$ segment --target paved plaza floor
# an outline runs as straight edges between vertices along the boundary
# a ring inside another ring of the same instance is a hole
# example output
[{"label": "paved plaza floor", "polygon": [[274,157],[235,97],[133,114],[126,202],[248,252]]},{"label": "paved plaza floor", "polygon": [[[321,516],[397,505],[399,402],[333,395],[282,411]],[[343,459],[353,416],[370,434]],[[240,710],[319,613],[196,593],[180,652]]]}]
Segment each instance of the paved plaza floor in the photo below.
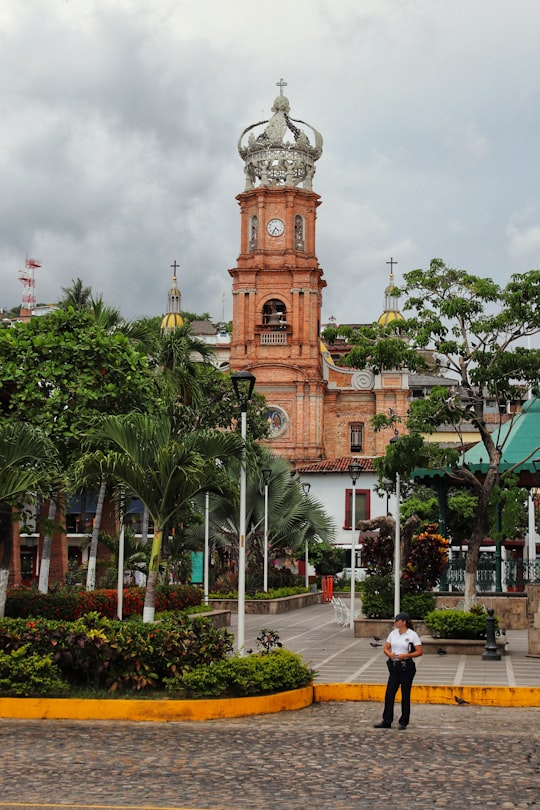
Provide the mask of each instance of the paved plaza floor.
[{"label": "paved plaza floor", "polygon": [[[256,638],[262,628],[276,629],[285,648],[300,654],[317,673],[315,683],[386,683],[388,673],[382,647],[372,647],[376,642],[371,638],[355,638],[351,629],[334,623],[334,610],[331,604],[321,604],[273,616],[245,615],[245,649],[257,649]],[[511,631],[506,632],[507,648],[500,661],[484,661],[481,655],[426,654],[417,660],[417,674],[415,683],[457,686],[465,685],[518,686],[540,687],[540,658],[527,657],[527,631]],[[231,618],[231,632],[236,632],[237,617],[234,613]]]}]

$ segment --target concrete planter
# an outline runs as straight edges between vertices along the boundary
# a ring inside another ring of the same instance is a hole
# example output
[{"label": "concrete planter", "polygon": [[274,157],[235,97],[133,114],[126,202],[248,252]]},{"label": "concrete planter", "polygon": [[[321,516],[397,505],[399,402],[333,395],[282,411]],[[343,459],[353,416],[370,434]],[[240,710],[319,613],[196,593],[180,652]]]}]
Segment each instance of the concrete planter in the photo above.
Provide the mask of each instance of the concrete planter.
[{"label": "concrete planter", "polygon": [[[394,623],[392,619],[375,619],[357,618],[354,623],[354,636],[357,638],[371,638],[375,635],[384,640],[394,628]],[[423,620],[413,621],[414,629],[421,638],[427,634],[427,629]]]},{"label": "concrete planter", "polygon": [[[245,603],[245,614],[251,614],[274,615],[297,609],[318,604],[322,601],[322,593],[318,591],[273,599],[257,600],[246,598]],[[232,613],[238,613],[237,599],[212,599],[208,601],[214,610],[226,610]]]},{"label": "concrete planter", "polygon": [[[469,655],[482,655],[485,651],[486,639],[450,639],[432,638],[422,620],[413,621],[414,628],[422,640],[423,652],[427,654],[436,653],[442,649],[448,654]],[[355,638],[371,638],[376,636],[384,641],[394,626],[391,619],[366,619],[360,618],[355,620]],[[507,641],[498,637],[496,640],[498,653],[505,655]]]},{"label": "concrete planter", "polygon": [[[428,637],[422,638],[423,646],[423,652],[426,654],[442,654],[438,651],[443,650],[446,654],[463,655],[483,655],[486,651],[486,639],[447,639]],[[507,641],[496,638],[497,652],[501,655],[506,655],[506,649]]]},{"label": "concrete planter", "polygon": [[202,617],[210,619],[215,629],[216,628],[221,628],[230,626],[231,622],[231,610],[220,610],[216,609],[214,610],[209,610],[208,612],[191,614],[191,617]]}]

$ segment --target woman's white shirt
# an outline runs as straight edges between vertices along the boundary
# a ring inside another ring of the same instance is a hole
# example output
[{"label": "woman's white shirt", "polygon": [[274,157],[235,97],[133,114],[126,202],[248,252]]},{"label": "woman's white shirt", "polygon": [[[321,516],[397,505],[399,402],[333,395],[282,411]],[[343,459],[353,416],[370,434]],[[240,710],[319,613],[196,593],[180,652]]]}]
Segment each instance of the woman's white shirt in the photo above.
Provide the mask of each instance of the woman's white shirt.
[{"label": "woman's white shirt", "polygon": [[413,630],[409,629],[404,633],[400,633],[398,629],[392,630],[387,639],[391,646],[391,653],[396,655],[409,653],[409,643],[413,643],[415,647],[420,646],[422,643],[417,633]]}]

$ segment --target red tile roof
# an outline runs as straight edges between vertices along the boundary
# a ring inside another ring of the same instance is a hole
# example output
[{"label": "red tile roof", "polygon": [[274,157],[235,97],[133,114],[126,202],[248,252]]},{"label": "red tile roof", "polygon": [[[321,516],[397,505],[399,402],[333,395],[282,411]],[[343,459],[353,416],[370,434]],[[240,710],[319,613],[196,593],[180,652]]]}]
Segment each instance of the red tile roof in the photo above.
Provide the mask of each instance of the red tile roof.
[{"label": "red tile roof", "polygon": [[360,466],[361,473],[371,473],[375,472],[373,464],[373,457],[360,457],[348,456],[335,459],[329,459],[304,465],[300,465],[296,467],[296,472],[303,474],[310,473],[321,473],[325,474],[332,473],[349,473],[348,467],[354,459]]}]

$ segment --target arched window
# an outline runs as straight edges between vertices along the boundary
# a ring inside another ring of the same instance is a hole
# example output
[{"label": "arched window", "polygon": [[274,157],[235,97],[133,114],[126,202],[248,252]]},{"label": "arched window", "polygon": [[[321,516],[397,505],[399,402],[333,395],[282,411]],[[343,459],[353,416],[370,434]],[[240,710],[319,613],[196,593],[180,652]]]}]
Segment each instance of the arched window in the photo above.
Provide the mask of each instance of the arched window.
[{"label": "arched window", "polygon": [[262,318],[263,326],[267,326],[276,329],[282,329],[286,327],[287,323],[287,317],[285,304],[280,299],[270,299],[263,305]]},{"label": "arched window", "polygon": [[258,217],[255,215],[250,218],[249,233],[249,250],[253,250],[257,249],[258,243]]},{"label": "arched window", "polygon": [[302,215],[296,215],[295,218],[294,230],[295,246],[295,250],[305,250],[304,239],[304,221]]}]

